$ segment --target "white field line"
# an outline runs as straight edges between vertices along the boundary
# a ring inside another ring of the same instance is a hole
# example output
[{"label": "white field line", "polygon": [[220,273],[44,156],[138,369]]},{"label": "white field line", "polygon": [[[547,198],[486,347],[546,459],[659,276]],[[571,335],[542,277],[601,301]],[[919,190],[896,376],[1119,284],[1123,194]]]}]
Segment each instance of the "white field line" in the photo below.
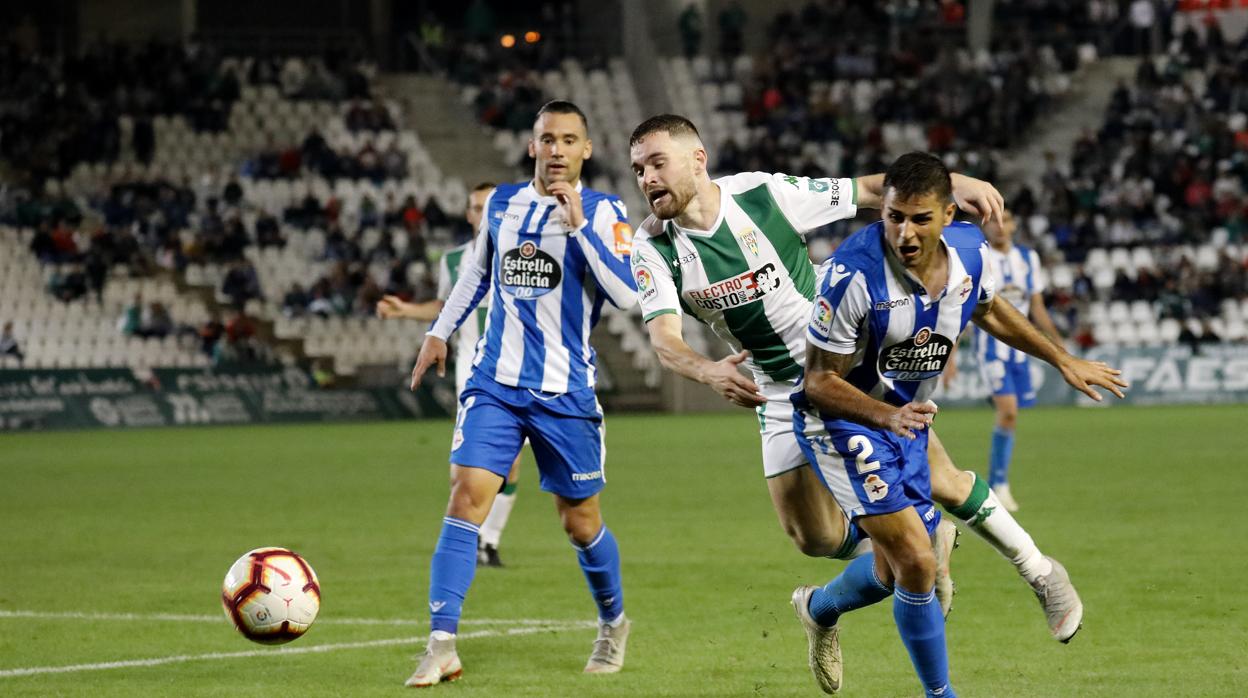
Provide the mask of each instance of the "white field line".
[{"label": "white field line", "polygon": [[[20,610],[0,610],[0,619],[92,620],[111,621],[210,623],[230,622],[224,614],[182,614],[160,613],[147,614],[100,612],[59,612]],[[320,625],[399,626],[420,626],[428,623],[428,619],[408,618],[337,618],[331,616],[317,619],[316,623]],[[460,625],[509,625],[522,626],[569,622],[544,619],[468,619],[460,620]]]},{"label": "white field line", "polygon": [[[195,661],[208,661],[238,659],[265,656],[279,656],[324,653],[342,650],[421,644],[425,641],[425,637],[405,637],[366,641],[297,646],[287,646],[273,649],[207,653],[194,655],[180,655],[108,662],[70,665],[0,669],[0,678],[9,678],[39,675],[69,673],[158,666]],[[524,635],[550,631],[554,632],[594,627],[596,623],[592,621],[577,621],[501,629],[487,629],[458,634],[458,639]]]}]

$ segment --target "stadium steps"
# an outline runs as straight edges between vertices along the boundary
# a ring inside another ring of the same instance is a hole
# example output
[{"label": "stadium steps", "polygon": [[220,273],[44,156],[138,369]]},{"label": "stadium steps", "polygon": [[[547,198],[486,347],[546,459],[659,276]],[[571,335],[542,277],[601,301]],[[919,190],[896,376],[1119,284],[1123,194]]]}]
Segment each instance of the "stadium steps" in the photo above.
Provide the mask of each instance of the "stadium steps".
[{"label": "stadium steps", "polygon": [[422,74],[403,73],[380,76],[376,84],[378,93],[396,100],[403,110],[403,122],[415,130],[434,161],[446,175],[460,178],[470,186],[483,181],[507,181],[515,178],[501,160],[493,145],[494,137],[476,118],[469,106],[463,103],[458,87],[445,80]]},{"label": "stadium steps", "polygon": [[1100,59],[1087,66],[1076,79],[1068,96],[1042,119],[1033,130],[1032,137],[1014,150],[1003,153],[1001,160],[1002,180],[1021,185],[1026,184],[1038,192],[1044,171],[1043,167],[1045,152],[1053,152],[1057,163],[1069,163],[1074,144],[1085,129],[1097,130],[1101,125],[1114,89],[1120,80],[1130,83],[1139,64],[1138,58],[1113,56]]}]

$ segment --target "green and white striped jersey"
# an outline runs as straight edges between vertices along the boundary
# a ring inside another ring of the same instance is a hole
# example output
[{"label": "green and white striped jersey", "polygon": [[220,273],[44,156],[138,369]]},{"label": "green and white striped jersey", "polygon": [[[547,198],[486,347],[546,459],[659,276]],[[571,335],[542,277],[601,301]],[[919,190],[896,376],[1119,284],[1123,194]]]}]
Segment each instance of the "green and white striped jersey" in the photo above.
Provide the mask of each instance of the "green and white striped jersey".
[{"label": "green and white striped jersey", "polygon": [[781,381],[796,378],[804,364],[805,332],[815,291],[815,276],[804,237],[808,231],[837,220],[852,218],[856,213],[856,193],[854,179],[819,179],[755,172],[716,178],[721,198],[719,219],[710,231],[692,230],[650,216],[634,237],[632,267],[645,322],[665,313],[688,314],[707,325],[736,351],[747,349],[751,357],[747,362],[757,381]]},{"label": "green and white striped jersey", "polygon": [[[462,323],[455,336],[457,365],[462,363],[466,369],[473,360],[476,346],[484,330],[488,308],[488,294],[486,299],[480,304],[471,317]],[[461,268],[467,253],[473,248],[473,240],[449,249],[444,253],[439,262],[437,298],[441,300],[446,300],[459,277]]]}]

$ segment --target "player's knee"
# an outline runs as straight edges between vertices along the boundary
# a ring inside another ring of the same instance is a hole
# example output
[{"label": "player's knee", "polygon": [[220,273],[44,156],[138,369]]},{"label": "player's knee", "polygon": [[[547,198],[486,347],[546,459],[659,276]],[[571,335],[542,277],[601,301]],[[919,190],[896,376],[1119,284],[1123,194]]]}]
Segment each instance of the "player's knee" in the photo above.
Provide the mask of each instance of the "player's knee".
[{"label": "player's knee", "polygon": [[903,544],[896,549],[889,551],[889,559],[896,577],[908,588],[913,590],[926,589],[934,584],[936,572],[936,559],[929,543],[920,544],[916,542]]},{"label": "player's knee", "polygon": [[836,540],[831,540],[831,537],[820,532],[814,532],[808,531],[794,524],[785,524],[785,529],[790,538],[802,554],[812,557],[828,557],[836,553],[839,549],[842,541]]},{"label": "player's knee", "polygon": [[580,507],[565,508],[560,513],[561,522],[568,537],[575,542],[582,545],[592,541],[603,525],[600,516],[596,510],[591,511]]},{"label": "player's knee", "polygon": [[1012,430],[1015,428],[1018,414],[1017,407],[1002,408],[997,410],[997,426],[1004,429]]}]

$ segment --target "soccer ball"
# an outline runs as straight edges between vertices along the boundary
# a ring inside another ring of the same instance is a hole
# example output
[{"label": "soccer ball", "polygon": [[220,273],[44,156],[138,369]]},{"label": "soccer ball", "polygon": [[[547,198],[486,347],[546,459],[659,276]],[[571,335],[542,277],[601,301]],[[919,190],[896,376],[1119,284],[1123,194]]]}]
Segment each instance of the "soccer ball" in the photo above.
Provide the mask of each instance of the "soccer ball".
[{"label": "soccer ball", "polygon": [[292,641],[305,633],[317,616],[320,605],[320,587],[315,573],[303,558],[288,549],[272,547],[254,549],[245,554],[232,565],[224,580],[222,597],[225,613],[240,633],[249,640],[265,644],[280,644]]}]

